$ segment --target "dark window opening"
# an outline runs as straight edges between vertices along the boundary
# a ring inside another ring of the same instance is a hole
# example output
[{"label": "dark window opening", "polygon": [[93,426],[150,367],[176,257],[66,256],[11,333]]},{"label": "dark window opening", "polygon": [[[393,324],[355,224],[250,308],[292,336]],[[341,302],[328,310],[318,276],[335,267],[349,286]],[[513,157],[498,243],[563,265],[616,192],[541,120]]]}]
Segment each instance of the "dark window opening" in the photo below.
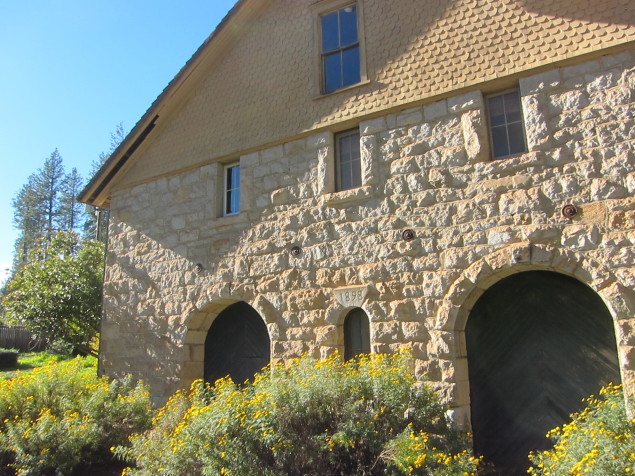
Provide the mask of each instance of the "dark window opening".
[{"label": "dark window opening", "polygon": [[344,322],[344,332],[345,350],[344,354],[345,360],[349,360],[360,354],[366,354],[370,353],[370,331],[369,320],[366,313],[362,309],[358,308],[348,313]]}]

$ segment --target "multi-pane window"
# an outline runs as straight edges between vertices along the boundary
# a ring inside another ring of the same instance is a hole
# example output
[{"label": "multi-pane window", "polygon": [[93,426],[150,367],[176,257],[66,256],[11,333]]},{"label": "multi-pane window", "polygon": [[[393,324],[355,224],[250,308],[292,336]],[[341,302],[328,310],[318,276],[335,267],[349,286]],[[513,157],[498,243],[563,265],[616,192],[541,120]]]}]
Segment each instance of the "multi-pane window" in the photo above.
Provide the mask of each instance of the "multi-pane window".
[{"label": "multi-pane window", "polygon": [[361,179],[360,135],[357,129],[335,135],[336,178],[336,187],[337,191],[348,190],[362,186]]},{"label": "multi-pane window", "polygon": [[345,360],[349,360],[360,354],[370,353],[370,329],[368,316],[362,308],[357,308],[348,313],[344,322],[344,336],[345,346],[344,353]]},{"label": "multi-pane window", "polygon": [[240,168],[239,164],[232,164],[234,165],[229,165],[224,168],[224,202],[223,215],[226,216],[238,214],[240,211]]},{"label": "multi-pane window", "polygon": [[357,8],[356,4],[352,4],[320,16],[321,30],[321,44],[323,93],[327,93],[361,82],[360,51]]},{"label": "multi-pane window", "polygon": [[494,159],[502,158],[526,152],[527,151],[520,99],[520,95],[518,90],[508,92],[487,97],[487,105],[489,120],[490,132],[493,154]]}]

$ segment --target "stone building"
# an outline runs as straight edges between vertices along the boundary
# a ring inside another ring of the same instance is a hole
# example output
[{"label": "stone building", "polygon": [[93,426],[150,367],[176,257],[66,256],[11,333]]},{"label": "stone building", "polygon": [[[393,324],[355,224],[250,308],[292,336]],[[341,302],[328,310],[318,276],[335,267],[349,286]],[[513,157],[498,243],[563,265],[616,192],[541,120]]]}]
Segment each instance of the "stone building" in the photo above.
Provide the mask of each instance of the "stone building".
[{"label": "stone building", "polygon": [[111,376],[130,373],[147,381],[157,402],[196,379],[230,374],[240,381],[268,362],[308,354],[320,358],[339,350],[345,358],[361,352],[392,352],[404,344],[411,347],[416,375],[431,381],[451,407],[454,421],[474,430],[476,449],[502,466],[513,466],[527,448],[540,446],[545,430],[561,422],[580,400],[610,380],[623,382],[632,390],[635,373],[635,124],[635,4],[630,0],[424,0],[241,0],[176,76],[82,193],[81,200],[111,210],[100,355],[100,371]]}]

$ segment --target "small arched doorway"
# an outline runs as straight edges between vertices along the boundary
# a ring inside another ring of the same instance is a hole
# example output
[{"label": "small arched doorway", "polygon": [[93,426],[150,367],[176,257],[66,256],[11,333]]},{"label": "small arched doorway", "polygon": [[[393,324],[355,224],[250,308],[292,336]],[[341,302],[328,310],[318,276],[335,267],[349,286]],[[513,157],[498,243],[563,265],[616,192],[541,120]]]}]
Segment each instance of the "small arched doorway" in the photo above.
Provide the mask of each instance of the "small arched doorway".
[{"label": "small arched doorway", "polygon": [[344,322],[344,356],[345,360],[349,360],[358,355],[370,353],[370,327],[368,317],[364,310],[360,308],[355,308],[346,315]]},{"label": "small arched doorway", "polygon": [[548,430],[569,420],[568,415],[583,408],[582,399],[598,392],[600,388],[610,382],[619,383],[620,376],[613,319],[600,297],[590,288],[573,278],[550,271],[526,271],[503,279],[488,289],[478,300],[470,313],[466,327],[466,340],[469,370],[471,415],[475,452],[496,466],[496,474],[505,475],[526,474],[529,451],[549,448],[552,444],[545,436]]},{"label": "small arched doorway", "polygon": [[254,375],[270,362],[270,340],[266,325],[258,312],[245,302],[239,302],[229,306],[218,315],[209,329],[205,343],[204,380],[211,383],[226,376],[230,376],[234,382],[240,384],[248,380],[253,379]]}]

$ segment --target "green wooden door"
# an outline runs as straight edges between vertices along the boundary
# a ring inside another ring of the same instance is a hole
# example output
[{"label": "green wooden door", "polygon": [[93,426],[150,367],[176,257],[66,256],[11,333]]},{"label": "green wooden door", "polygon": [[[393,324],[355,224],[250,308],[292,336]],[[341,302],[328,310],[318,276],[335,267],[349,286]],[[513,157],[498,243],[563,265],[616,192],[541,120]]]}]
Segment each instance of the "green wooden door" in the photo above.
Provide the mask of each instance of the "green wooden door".
[{"label": "green wooden door", "polygon": [[270,361],[270,340],[266,326],[259,314],[245,302],[239,302],[228,307],[217,316],[208,333],[205,344],[205,360],[204,371],[205,381],[214,382],[220,378],[230,376],[234,382],[240,384],[250,379]]},{"label": "green wooden door", "polygon": [[620,381],[613,320],[605,305],[595,292],[575,279],[554,272],[530,271],[507,277],[488,289],[476,303],[468,318],[466,332],[472,417],[475,451],[496,466],[500,475],[526,474],[528,451],[549,448],[552,443],[545,437],[546,431],[567,421],[569,414],[582,408],[582,399],[597,392],[604,384]]}]

